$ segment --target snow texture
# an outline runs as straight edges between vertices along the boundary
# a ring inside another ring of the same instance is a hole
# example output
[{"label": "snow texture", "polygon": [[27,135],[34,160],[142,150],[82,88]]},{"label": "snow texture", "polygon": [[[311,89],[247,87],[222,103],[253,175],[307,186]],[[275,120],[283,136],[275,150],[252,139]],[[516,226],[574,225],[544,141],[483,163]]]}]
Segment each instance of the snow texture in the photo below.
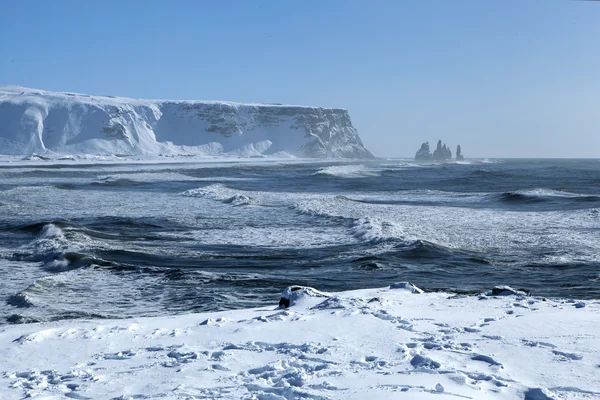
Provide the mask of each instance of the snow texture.
[{"label": "snow texture", "polygon": [[35,160],[49,159],[48,155],[115,155],[210,156],[229,155],[238,157],[293,156],[312,158],[373,158],[364,147],[346,110],[272,104],[242,104],[234,102],[146,100],[52,92],[9,86],[0,88],[0,154],[26,155]]},{"label": "snow texture", "polygon": [[400,283],[384,289],[370,289],[330,294],[297,285],[285,290],[281,297],[290,300],[287,306],[164,317],[117,320],[78,320],[5,326],[0,331],[0,399],[72,399],[366,399],[510,399],[531,400],[600,398],[600,301],[589,301],[585,308],[575,308],[570,301],[522,296],[468,296],[443,293],[421,293],[408,283]]}]

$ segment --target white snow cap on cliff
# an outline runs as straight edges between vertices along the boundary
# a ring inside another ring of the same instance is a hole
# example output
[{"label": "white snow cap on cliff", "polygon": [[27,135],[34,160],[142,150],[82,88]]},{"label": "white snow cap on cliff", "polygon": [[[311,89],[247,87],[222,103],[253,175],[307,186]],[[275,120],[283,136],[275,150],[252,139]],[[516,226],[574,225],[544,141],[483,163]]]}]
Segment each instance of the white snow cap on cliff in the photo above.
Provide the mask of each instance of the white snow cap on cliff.
[{"label": "white snow cap on cliff", "polygon": [[45,91],[12,86],[0,87],[0,154],[23,155],[51,151],[57,153],[140,155],[212,155],[227,154],[243,156],[259,156],[285,152],[301,157],[320,158],[372,158],[371,154],[364,147],[346,110],[275,104],[245,104],[229,102],[199,101],[146,100]]}]

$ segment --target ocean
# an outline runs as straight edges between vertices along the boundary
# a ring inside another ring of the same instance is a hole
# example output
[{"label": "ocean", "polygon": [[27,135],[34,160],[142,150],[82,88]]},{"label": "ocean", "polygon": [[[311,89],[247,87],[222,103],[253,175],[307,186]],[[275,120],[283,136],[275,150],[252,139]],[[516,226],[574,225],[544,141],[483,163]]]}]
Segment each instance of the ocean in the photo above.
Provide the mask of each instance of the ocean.
[{"label": "ocean", "polygon": [[478,160],[439,164],[421,164],[406,160],[390,159],[358,162],[253,161],[245,162],[74,164],[0,163],[0,324],[79,318],[120,318],[165,315],[277,304],[282,290],[289,285],[306,285],[325,291],[380,287],[407,280],[427,291],[447,291],[470,294],[484,292],[499,284],[529,291],[534,296],[586,299],[600,297],[600,160]]}]

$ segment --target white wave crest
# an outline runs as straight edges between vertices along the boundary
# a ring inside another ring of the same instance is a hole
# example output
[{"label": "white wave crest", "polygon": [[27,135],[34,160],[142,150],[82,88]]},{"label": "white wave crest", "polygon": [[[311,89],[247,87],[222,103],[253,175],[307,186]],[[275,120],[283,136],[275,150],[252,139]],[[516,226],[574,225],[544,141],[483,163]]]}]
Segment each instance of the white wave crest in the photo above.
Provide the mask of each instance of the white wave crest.
[{"label": "white wave crest", "polygon": [[73,255],[84,251],[84,243],[90,241],[89,237],[82,234],[76,235],[77,239],[76,241],[69,240],[62,229],[54,224],[50,223],[43,227],[37,239],[33,241],[29,247],[32,252],[30,257],[31,261],[42,261],[44,270],[59,272],[68,270],[77,267],[72,264],[75,258]]},{"label": "white wave crest", "polygon": [[196,189],[189,190],[182,193],[183,196],[208,198],[237,206],[249,205],[254,203],[253,199],[249,196],[228,187],[222,184],[213,184],[208,186]]},{"label": "white wave crest", "polygon": [[341,178],[360,178],[380,176],[379,172],[373,170],[363,165],[341,165],[339,166],[330,166],[322,168],[317,171],[312,175],[321,175],[334,177]]},{"label": "white wave crest", "polygon": [[59,227],[51,223],[47,224],[43,227],[39,237],[40,240],[55,240],[66,241],[63,230]]},{"label": "white wave crest", "polygon": [[109,182],[123,180],[128,180],[138,182],[147,182],[180,181],[194,181],[198,180],[197,178],[179,173],[171,172],[156,171],[156,172],[121,173],[117,174],[103,175],[97,177],[97,181],[102,182]]},{"label": "white wave crest", "polygon": [[349,201],[343,196],[328,196],[302,201],[297,203],[292,206],[292,208],[301,214],[311,216],[347,218],[346,217],[343,212],[343,208],[342,207],[344,202]]},{"label": "white wave crest", "polygon": [[589,195],[558,190],[547,189],[543,188],[534,188],[536,189],[524,190],[520,190],[513,192],[521,195],[535,197],[553,197],[570,198],[574,198],[589,197],[594,195]]},{"label": "white wave crest", "polygon": [[354,236],[363,241],[374,244],[393,241],[406,241],[406,235],[404,229],[396,223],[375,217],[365,217],[355,221],[351,229]]},{"label": "white wave crest", "polygon": [[379,217],[371,216],[360,216],[360,212],[366,210],[349,208],[353,201],[343,196],[336,196],[300,202],[293,207],[297,212],[306,215],[330,218],[335,218],[348,219],[352,221],[352,225],[350,229],[350,234],[360,241],[374,244],[378,244],[386,242],[398,242],[396,241],[408,242],[407,234],[403,228],[398,224]]}]

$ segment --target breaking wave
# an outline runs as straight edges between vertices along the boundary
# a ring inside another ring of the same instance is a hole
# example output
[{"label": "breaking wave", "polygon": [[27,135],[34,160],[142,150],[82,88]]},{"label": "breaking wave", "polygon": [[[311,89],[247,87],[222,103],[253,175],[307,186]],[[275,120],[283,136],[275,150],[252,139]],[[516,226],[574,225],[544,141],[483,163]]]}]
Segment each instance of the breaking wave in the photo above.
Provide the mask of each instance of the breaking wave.
[{"label": "breaking wave", "polygon": [[312,175],[319,176],[324,176],[340,178],[360,178],[375,177],[380,175],[379,173],[363,165],[343,165],[341,166],[330,166],[322,168],[317,171]]},{"label": "breaking wave", "polygon": [[531,189],[533,190],[511,191],[492,195],[492,197],[502,202],[511,203],[518,203],[522,204],[546,202],[551,201],[563,201],[586,202],[600,202],[600,196],[579,194],[555,190],[543,189]]},{"label": "breaking wave", "polygon": [[34,305],[33,300],[28,294],[23,292],[19,292],[19,293],[9,296],[7,300],[6,301],[7,304],[18,308],[28,308],[33,306]]},{"label": "breaking wave", "polygon": [[156,171],[152,172],[127,173],[108,175],[98,176],[96,183],[118,185],[121,183],[135,182],[137,184],[146,183],[161,182],[168,181],[166,182],[183,181],[195,181],[198,179],[183,173],[174,172],[168,171]]},{"label": "breaking wave", "polygon": [[358,219],[354,222],[351,228],[352,234],[359,240],[373,244],[379,244],[385,242],[399,242],[406,243],[406,234],[401,226],[393,222],[388,221],[375,217],[366,217]]},{"label": "breaking wave", "polygon": [[207,198],[220,201],[226,204],[231,204],[237,206],[242,206],[254,204],[255,200],[251,197],[230,188],[222,184],[213,184],[202,188],[188,190],[182,193],[183,196]]},{"label": "breaking wave", "polygon": [[144,184],[138,181],[122,178],[116,179],[112,179],[108,178],[106,179],[91,183],[92,186],[113,187],[119,187],[136,186]]},{"label": "breaking wave", "polygon": [[301,214],[311,216],[323,217],[349,224],[350,234],[360,241],[374,245],[386,242],[394,242],[409,243],[406,233],[402,227],[396,223],[378,217],[366,216],[357,218],[351,215],[351,212],[346,212],[346,204],[357,202],[344,196],[339,196],[327,197],[305,201],[295,204],[292,208]]},{"label": "breaking wave", "polygon": [[[78,241],[67,238],[64,230],[59,226],[53,223],[48,223],[43,226],[38,236],[30,245],[25,247],[22,252],[18,252],[13,255],[13,259],[35,262],[42,262],[43,269],[53,272],[59,272],[82,267],[93,264],[96,260],[91,256],[84,253],[85,246],[83,245],[85,241],[89,241],[88,237],[82,234],[77,234]],[[25,229],[35,229],[39,224],[34,224]]]}]

